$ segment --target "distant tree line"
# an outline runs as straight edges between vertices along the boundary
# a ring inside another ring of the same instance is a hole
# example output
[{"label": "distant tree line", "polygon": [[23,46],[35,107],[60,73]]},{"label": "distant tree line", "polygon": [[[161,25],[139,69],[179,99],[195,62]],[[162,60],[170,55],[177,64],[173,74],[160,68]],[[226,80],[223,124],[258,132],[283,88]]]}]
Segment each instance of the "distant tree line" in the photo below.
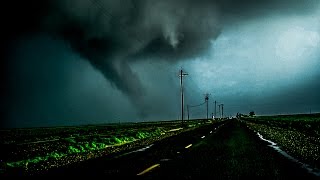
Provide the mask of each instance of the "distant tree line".
[{"label": "distant tree line", "polygon": [[250,111],[248,115],[240,113],[237,113],[236,117],[238,118],[245,117],[254,117],[255,116],[255,112],[254,111]]}]

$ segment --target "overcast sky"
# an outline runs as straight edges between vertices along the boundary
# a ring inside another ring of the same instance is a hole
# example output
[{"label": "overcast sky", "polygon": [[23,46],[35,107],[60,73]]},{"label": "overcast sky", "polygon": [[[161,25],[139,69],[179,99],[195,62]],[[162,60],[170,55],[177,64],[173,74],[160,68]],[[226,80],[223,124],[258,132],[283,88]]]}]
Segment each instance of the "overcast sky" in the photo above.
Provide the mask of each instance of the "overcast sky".
[{"label": "overcast sky", "polygon": [[[7,62],[6,71],[9,94],[2,103],[7,117],[3,127],[24,127],[89,124],[119,122],[170,120],[180,118],[180,82],[177,71],[182,67],[189,75],[184,78],[185,98],[185,105],[196,105],[204,102],[204,93],[210,93],[209,104],[210,113],[214,111],[213,101],[224,104],[224,115],[234,115],[238,112],[246,114],[253,110],[259,115],[299,113],[320,112],[320,60],[320,2],[316,0],[299,1],[295,0],[217,0],[213,1],[169,0],[156,1],[150,0],[124,1],[110,0],[102,1],[78,0],[34,1],[23,2],[13,1],[5,7],[10,12],[5,16],[13,18],[5,21],[8,34],[3,34],[7,46],[4,58]],[[206,116],[205,106],[190,109],[190,118],[201,118]]]}]

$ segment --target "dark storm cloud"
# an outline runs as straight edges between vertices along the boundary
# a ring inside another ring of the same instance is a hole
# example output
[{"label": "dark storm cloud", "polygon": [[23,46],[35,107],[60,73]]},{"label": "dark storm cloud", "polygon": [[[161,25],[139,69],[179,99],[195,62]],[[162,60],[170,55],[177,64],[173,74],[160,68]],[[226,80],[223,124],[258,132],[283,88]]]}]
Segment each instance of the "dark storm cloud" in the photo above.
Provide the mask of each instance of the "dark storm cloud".
[{"label": "dark storm cloud", "polygon": [[168,0],[160,1],[89,1],[56,1],[54,7],[55,11],[51,11],[48,15],[45,25],[49,30],[69,41],[72,47],[80,54],[86,58],[98,69],[104,74],[106,78],[120,90],[131,97],[134,103],[138,101],[145,92],[137,75],[132,72],[128,61],[133,57],[150,53],[154,56],[164,55],[166,60],[175,61],[180,58],[171,58],[180,56],[186,57],[186,54],[195,56],[207,48],[211,40],[217,36],[218,32],[217,11],[214,3],[205,0],[201,3],[189,0],[181,0],[172,2]]},{"label": "dark storm cloud", "polygon": [[[221,13],[237,11],[244,14],[262,8],[269,7],[271,12],[274,8],[290,9],[294,9],[312,6],[312,1],[295,1],[284,0],[280,1],[272,0],[265,1],[261,0],[256,1],[252,0],[218,0],[214,1],[204,0],[200,1],[186,0],[175,0],[177,1],[166,0],[158,1],[154,0],[120,1],[112,0],[100,1],[98,0],[38,1],[16,2],[11,2],[12,13],[16,13],[20,11],[21,16],[11,22],[14,26],[14,30],[19,31],[21,28],[32,32],[37,31],[48,31],[54,35],[67,40],[76,51],[87,59],[98,69],[104,74],[106,78],[119,89],[130,97],[136,100],[144,94],[144,90],[136,74],[132,72],[128,60],[132,57],[154,56],[171,61],[175,61],[184,58],[195,57],[208,48],[210,41],[218,36],[220,28],[219,8],[223,10]],[[25,27],[23,21],[28,21]]]},{"label": "dark storm cloud", "polygon": [[225,13],[232,13],[242,15],[246,15],[259,16],[263,15],[277,11],[281,14],[299,14],[310,13],[316,9],[318,7],[314,6],[319,3],[318,2],[317,0],[303,0],[305,1],[299,0],[217,0],[217,2],[220,6],[221,10]]},{"label": "dark storm cloud", "polygon": [[[67,1],[61,0],[40,1],[36,0],[28,1],[12,1],[4,7],[9,16],[14,17],[5,22],[9,35],[9,41],[13,42],[21,37],[39,33],[45,32],[58,39],[63,39],[66,43],[70,44],[73,50],[88,60],[96,68],[117,88],[130,98],[132,102],[139,106],[144,106],[142,98],[146,92],[136,73],[133,72],[130,66],[130,60],[138,60],[147,54],[153,57],[164,55],[164,59],[171,61],[181,60],[182,57],[195,56],[207,48],[211,39],[215,38],[219,33],[218,18],[218,13],[214,3],[209,1],[203,1],[200,3],[189,0],[184,0],[172,1],[168,0],[160,1],[146,1],[140,0],[136,1],[96,0],[71,0]],[[157,52],[153,52],[156,48]]]},{"label": "dark storm cloud", "polygon": [[[23,37],[45,32],[45,34],[60,40],[64,44],[70,45],[73,51],[86,59],[97,69],[101,72],[108,81],[130,98],[132,102],[144,109],[145,103],[141,102],[146,91],[144,84],[131,68],[133,62],[147,59],[152,62],[161,60],[171,63],[200,56],[210,47],[210,43],[219,36],[224,25],[233,24],[232,17],[229,21],[225,18],[231,16],[237,19],[258,18],[275,12],[284,15],[312,13],[318,0],[301,1],[297,0],[203,0],[196,1],[192,0],[94,0],[30,0],[24,1],[12,0],[7,4],[3,4],[1,14],[3,29],[8,33],[2,33],[2,42],[9,43],[4,53],[10,56],[10,44]],[[33,49],[31,53],[35,53],[38,51]]]},{"label": "dark storm cloud", "polygon": [[[181,60],[182,57],[195,56],[207,48],[211,39],[215,38],[219,32],[218,20],[218,13],[214,3],[209,1],[202,1],[200,4],[190,0],[181,0],[172,2],[168,0],[162,1],[124,1],[108,0],[104,1],[86,0],[81,1],[75,0],[63,1],[65,0],[55,0],[45,1],[31,0],[29,1],[11,1],[3,6],[6,13],[1,17],[10,16],[11,20],[5,19],[6,36],[9,48],[15,46],[15,42],[26,36],[32,36],[41,33],[49,34],[54,38],[61,39],[66,43],[70,45],[74,51],[86,59],[105,76],[113,86],[117,88],[130,98],[133,103],[142,109],[140,114],[145,115],[146,104],[144,102],[143,97],[146,93],[142,84],[136,73],[133,72],[130,66],[130,60],[138,60],[147,54],[155,57],[163,54],[166,61],[174,61]],[[36,53],[36,50],[32,49],[30,53]],[[154,47],[158,50],[160,52],[154,52]]]}]

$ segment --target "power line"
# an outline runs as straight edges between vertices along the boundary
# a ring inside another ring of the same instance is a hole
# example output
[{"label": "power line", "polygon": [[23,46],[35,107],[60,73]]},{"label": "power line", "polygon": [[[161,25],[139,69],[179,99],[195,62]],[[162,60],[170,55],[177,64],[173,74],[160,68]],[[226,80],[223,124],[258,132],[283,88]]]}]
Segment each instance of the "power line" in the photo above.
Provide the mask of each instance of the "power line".
[{"label": "power line", "polygon": [[204,105],[206,102],[206,101],[202,103],[197,105],[194,105],[190,106],[192,105],[187,105],[187,109],[188,119],[189,121],[190,113],[189,115],[190,109],[190,108],[197,107]]},{"label": "power line", "polygon": [[205,104],[207,102],[203,102],[203,103],[196,105],[190,106],[189,104],[189,107],[197,107]]}]

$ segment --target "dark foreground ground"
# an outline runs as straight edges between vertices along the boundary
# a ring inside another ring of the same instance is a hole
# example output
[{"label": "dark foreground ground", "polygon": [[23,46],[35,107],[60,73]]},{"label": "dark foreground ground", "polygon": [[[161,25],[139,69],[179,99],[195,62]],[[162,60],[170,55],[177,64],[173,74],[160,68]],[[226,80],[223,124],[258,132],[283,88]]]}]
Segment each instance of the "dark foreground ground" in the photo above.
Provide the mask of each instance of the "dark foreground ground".
[{"label": "dark foreground ground", "polygon": [[237,179],[247,177],[260,177],[274,179],[303,178],[313,179],[320,178],[308,173],[297,164],[293,163],[271,148],[266,141],[261,141],[257,135],[243,124],[235,119],[228,121],[202,127],[194,131],[180,134],[180,135],[165,139],[152,145],[151,147],[133,152],[129,152],[88,161],[64,168],[54,169],[43,175],[56,175],[95,176],[99,175],[106,176],[137,176],[148,178],[169,177],[169,178],[178,176],[182,178],[190,179],[204,176],[219,179]]}]

